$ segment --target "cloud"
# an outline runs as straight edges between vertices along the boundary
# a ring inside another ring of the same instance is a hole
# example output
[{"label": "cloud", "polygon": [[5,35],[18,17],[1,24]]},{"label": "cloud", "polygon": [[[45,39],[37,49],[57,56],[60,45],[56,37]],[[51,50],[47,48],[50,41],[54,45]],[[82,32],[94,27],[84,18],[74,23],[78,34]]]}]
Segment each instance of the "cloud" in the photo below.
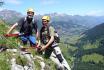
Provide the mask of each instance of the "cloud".
[{"label": "cloud", "polygon": [[87,13],[86,14],[86,15],[95,16],[104,16],[104,10],[93,10],[91,11]]},{"label": "cloud", "polygon": [[42,0],[41,3],[43,5],[52,5],[58,3],[56,0]]},{"label": "cloud", "polygon": [[0,8],[0,12],[1,11],[5,8]]},{"label": "cloud", "polygon": [[18,0],[5,0],[6,3],[15,4],[15,5],[19,5],[23,2],[22,1]]}]

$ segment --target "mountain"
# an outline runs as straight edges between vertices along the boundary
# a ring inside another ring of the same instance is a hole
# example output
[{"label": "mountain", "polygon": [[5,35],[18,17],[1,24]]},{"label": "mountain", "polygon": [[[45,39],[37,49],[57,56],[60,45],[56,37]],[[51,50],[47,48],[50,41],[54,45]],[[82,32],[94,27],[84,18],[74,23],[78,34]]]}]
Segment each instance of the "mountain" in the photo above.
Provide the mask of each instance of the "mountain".
[{"label": "mountain", "polygon": [[[75,68],[74,69],[82,70],[86,70],[85,68],[87,68],[87,70],[99,70],[103,70],[104,68],[104,30],[103,32],[104,28],[104,23],[97,25],[94,27],[84,32],[79,40],[77,41],[76,46],[77,48],[78,46],[78,49],[74,51],[75,57],[76,58],[75,62],[75,66],[74,65]],[[78,64],[79,66],[77,66]],[[76,65],[77,67],[75,67]]]},{"label": "mountain", "polygon": [[[52,24],[55,28],[56,29],[57,29],[61,36],[62,35],[66,35],[70,36],[75,35],[79,35],[85,31],[89,29],[94,27],[95,26],[100,24],[104,22],[104,16],[85,16],[73,15],[75,16],[64,14],[53,13],[49,14],[44,14],[47,15],[51,16],[51,20],[52,18],[51,22]],[[37,15],[36,17],[39,19],[42,19],[40,18],[44,15]]]},{"label": "mountain", "polygon": [[[50,14],[43,14],[46,15],[52,16],[51,17],[52,20],[51,21],[52,24],[61,36],[64,35],[72,36],[75,35],[79,35],[85,31],[103,22],[104,22],[104,16],[98,16],[100,17],[94,16],[83,16],[75,15],[71,16],[73,15],[61,14],[56,13],[52,13]],[[8,10],[6,9],[1,11],[0,12],[0,18],[1,18],[7,22],[7,23],[12,24],[19,20],[19,18],[23,17],[25,15],[22,15],[22,14],[12,10]],[[35,16],[38,21],[38,25],[40,29],[41,26],[41,17],[44,15],[37,15]]]},{"label": "mountain", "polygon": [[[104,16],[81,16],[77,15],[71,16],[73,15],[61,14],[53,13],[51,14],[44,14],[46,15],[50,15],[52,20],[51,21],[52,24],[62,37],[62,42],[59,44],[62,51],[62,52],[70,65],[74,67],[73,68],[72,70],[104,70],[104,39],[104,31],[103,33],[104,27]],[[8,24],[15,22],[21,17],[23,16],[23,15],[15,11],[9,10],[2,10],[4,11],[0,11],[0,18],[5,20],[5,22],[10,23]],[[0,36],[1,41],[0,42],[1,44],[5,44],[10,46],[8,47],[12,46],[14,47],[16,43],[17,42],[13,41],[15,40],[10,38],[10,42],[5,41],[5,38],[2,38],[2,36]],[[7,29],[5,23],[3,23],[3,26],[0,22],[0,33],[1,35],[5,33]],[[36,16],[38,23],[39,29],[41,26],[41,17],[44,15],[36,15]],[[74,44],[72,43],[76,41],[78,43]],[[50,63],[49,60],[47,60],[48,64]],[[63,40],[67,42],[65,44],[63,41]],[[73,47],[73,46],[77,46],[78,47]],[[66,39],[63,37],[67,37]],[[70,44],[68,43],[73,42]],[[40,65],[38,64],[37,64],[35,65]],[[52,67],[54,67],[53,64]],[[36,70],[41,70],[39,69],[38,69]],[[78,36],[81,35],[80,37]],[[15,17],[15,21],[14,19]],[[5,15],[7,16],[4,16]],[[10,43],[11,42],[13,43]]]},{"label": "mountain", "polygon": [[[84,46],[88,49],[88,50],[91,49],[89,50],[93,53],[94,52],[98,53],[102,55],[104,55],[104,50],[103,52],[104,48],[104,30],[103,32],[104,28],[104,23],[103,23],[99,25],[98,25],[91,29],[85,32],[83,37],[81,38],[79,43],[80,47],[83,46]],[[88,47],[88,43],[89,45],[90,43],[90,47],[91,48],[87,48]],[[87,46],[86,46],[84,45],[87,45]],[[94,47],[91,47],[92,46]],[[83,48],[84,48],[85,47],[83,47]]]},{"label": "mountain", "polygon": [[[82,36],[76,44],[77,47],[79,47],[79,52],[77,54],[81,56],[85,55],[86,54],[97,53],[103,55],[104,55],[104,50],[103,52],[104,48],[104,30],[103,32],[104,28],[104,23],[103,23],[101,24],[100,24],[91,29],[87,30],[85,33],[84,32]],[[82,55],[82,53],[83,53],[83,54]]]},{"label": "mountain", "polygon": [[46,15],[50,15],[53,21],[60,21],[60,20],[73,23],[76,24],[88,27],[89,28],[91,28],[104,22],[104,16],[86,16],[74,15],[60,14],[56,13],[53,13],[49,14],[44,14]]},{"label": "mountain", "polygon": [[[85,44],[89,43],[93,44],[94,43],[98,40],[103,40],[104,38],[104,30],[103,32],[104,28],[104,23],[100,24],[96,26],[91,29],[88,30],[83,33],[83,37],[78,41],[82,44],[81,45],[85,45]],[[82,42],[83,42],[84,43],[82,43]]]},{"label": "mountain", "polygon": [[10,24],[12,24],[16,22],[16,20],[17,22],[19,18],[23,16],[22,14],[12,10],[3,9],[5,10],[0,11],[0,18],[4,20],[6,20],[4,21]]}]

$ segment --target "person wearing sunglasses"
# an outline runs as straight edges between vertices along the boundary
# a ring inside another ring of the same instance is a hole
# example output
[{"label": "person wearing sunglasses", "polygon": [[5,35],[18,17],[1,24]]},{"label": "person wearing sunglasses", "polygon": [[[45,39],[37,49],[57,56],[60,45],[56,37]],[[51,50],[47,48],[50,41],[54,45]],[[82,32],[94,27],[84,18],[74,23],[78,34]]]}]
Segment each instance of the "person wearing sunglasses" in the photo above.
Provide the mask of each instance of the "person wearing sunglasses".
[{"label": "person wearing sunglasses", "polygon": [[7,34],[11,33],[13,29],[17,27],[19,29],[19,33],[24,35],[22,36],[21,37],[20,39],[21,39],[23,44],[26,45],[29,40],[29,42],[31,47],[35,46],[36,44],[36,39],[38,39],[38,29],[37,22],[34,17],[35,13],[33,9],[34,8],[31,8],[27,9],[27,16],[22,18],[17,22],[14,24],[13,25],[8,31]]}]

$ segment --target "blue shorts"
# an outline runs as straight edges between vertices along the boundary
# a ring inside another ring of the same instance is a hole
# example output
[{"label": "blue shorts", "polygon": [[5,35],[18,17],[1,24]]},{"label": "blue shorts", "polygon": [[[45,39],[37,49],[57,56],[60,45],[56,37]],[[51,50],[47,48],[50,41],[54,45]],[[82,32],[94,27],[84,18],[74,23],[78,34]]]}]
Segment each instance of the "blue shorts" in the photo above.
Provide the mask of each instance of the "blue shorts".
[{"label": "blue shorts", "polygon": [[36,45],[36,37],[31,35],[27,36],[21,36],[21,39],[24,45],[27,44],[28,40],[30,43],[30,45]]}]

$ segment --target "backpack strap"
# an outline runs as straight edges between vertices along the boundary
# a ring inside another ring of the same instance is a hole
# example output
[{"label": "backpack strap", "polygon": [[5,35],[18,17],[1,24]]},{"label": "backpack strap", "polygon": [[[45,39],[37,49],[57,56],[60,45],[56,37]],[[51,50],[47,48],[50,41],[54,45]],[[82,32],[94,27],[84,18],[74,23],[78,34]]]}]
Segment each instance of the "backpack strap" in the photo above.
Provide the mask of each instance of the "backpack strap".
[{"label": "backpack strap", "polygon": [[[54,41],[58,43],[60,42],[60,38],[56,30],[53,32],[55,33],[54,37]],[[47,33],[50,38],[50,30],[49,32],[50,24],[47,28],[48,33]]]},{"label": "backpack strap", "polygon": [[44,27],[43,26],[40,30],[40,37],[42,43],[43,41],[42,32],[44,31]]},{"label": "backpack strap", "polygon": [[22,33],[24,24],[26,23],[26,17],[25,17],[21,25],[20,32],[21,33]]},{"label": "backpack strap", "polygon": [[[51,26],[47,26],[47,36],[51,36],[50,35],[49,27]],[[42,36],[42,32],[44,31],[44,27],[42,27],[40,31],[40,37],[41,35],[40,39]]]},{"label": "backpack strap", "polygon": [[47,35],[50,36],[50,29],[49,31],[50,26],[51,25],[47,26],[47,33],[48,31]]},{"label": "backpack strap", "polygon": [[33,16],[32,23],[33,29],[34,29],[36,33],[37,31],[37,27],[38,29],[37,23],[34,17]]}]

